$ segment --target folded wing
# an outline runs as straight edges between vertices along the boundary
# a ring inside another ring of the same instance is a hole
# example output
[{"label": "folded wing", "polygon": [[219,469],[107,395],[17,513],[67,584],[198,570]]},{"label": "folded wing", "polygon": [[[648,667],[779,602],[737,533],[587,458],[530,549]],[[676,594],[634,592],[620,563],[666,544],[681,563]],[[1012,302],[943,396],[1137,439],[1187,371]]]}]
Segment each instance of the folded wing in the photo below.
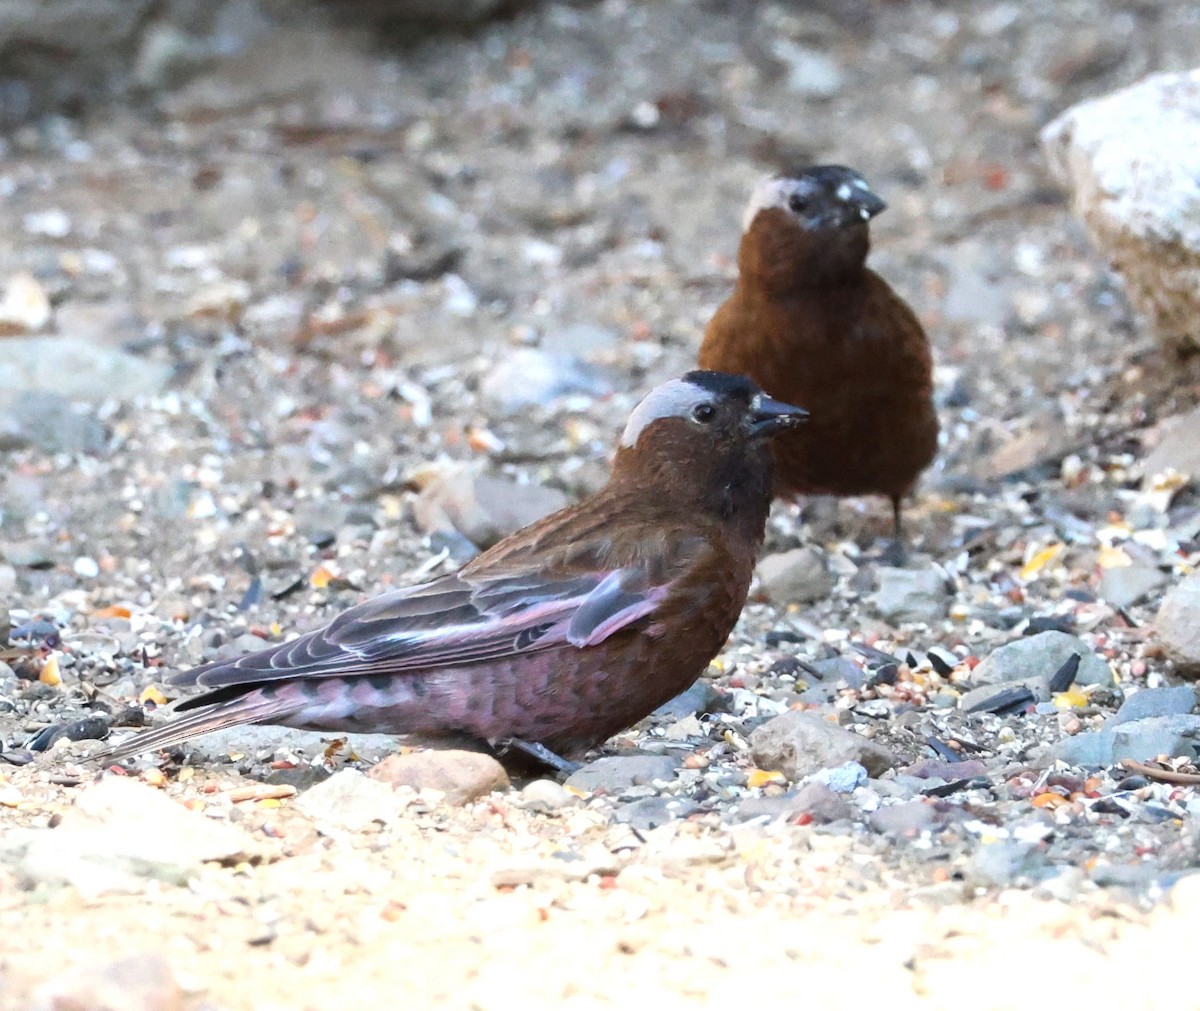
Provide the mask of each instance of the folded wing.
[{"label": "folded wing", "polygon": [[[492,577],[464,577],[458,573],[373,598],[342,613],[330,625],[286,643],[231,660],[196,668],[176,677],[175,683],[215,689],[286,679],[352,675],[385,675],[493,660],[564,644],[587,648],[652,614],[668,593],[670,582],[652,579],[643,567],[633,566],[550,579],[531,571]],[[185,710],[191,701],[204,705],[205,695],[179,706]]]}]

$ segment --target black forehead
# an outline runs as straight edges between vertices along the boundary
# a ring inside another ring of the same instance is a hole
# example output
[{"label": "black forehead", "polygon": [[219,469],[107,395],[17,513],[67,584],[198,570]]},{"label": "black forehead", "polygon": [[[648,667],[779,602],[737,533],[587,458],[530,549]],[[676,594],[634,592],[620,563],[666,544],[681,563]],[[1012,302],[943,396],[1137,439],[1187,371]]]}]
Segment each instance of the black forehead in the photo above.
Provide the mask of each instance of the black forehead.
[{"label": "black forehead", "polygon": [[839,164],[820,164],[794,168],[781,174],[779,178],[791,179],[807,183],[812,186],[822,188],[834,188],[848,182],[852,183],[861,180],[861,174],[852,169]]},{"label": "black forehead", "polygon": [[708,370],[693,370],[682,377],[685,382],[711,392],[718,398],[736,400],[747,404],[756,395],[760,393],[761,389],[749,377]]}]

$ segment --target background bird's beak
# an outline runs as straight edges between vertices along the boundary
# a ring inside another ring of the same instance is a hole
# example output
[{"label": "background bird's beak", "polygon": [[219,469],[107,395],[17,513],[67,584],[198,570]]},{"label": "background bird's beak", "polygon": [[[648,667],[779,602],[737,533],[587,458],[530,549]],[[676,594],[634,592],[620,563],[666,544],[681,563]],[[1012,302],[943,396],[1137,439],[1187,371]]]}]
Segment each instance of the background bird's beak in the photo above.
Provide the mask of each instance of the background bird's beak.
[{"label": "background bird's beak", "polygon": [[751,402],[748,420],[748,426],[753,436],[769,435],[777,431],[799,425],[809,417],[809,412],[805,409],[788,404],[760,393]]},{"label": "background bird's beak", "polygon": [[863,220],[868,220],[887,208],[887,204],[880,196],[870,189],[863,188],[855,190],[854,203]]},{"label": "background bird's beak", "polygon": [[838,191],[842,212],[842,220],[844,224],[851,224],[860,221],[867,221],[886,209],[887,205],[883,199],[867,186],[866,182],[859,177],[852,183],[843,183]]}]

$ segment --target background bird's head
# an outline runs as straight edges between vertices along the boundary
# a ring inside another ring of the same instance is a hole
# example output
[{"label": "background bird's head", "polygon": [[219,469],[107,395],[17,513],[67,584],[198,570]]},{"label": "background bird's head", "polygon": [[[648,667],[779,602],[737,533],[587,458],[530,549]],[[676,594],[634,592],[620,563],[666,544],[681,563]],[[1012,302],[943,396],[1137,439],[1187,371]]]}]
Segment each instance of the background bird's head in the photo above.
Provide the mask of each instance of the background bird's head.
[{"label": "background bird's head", "polygon": [[743,222],[743,229],[747,232],[760,212],[776,208],[784,212],[791,221],[806,231],[830,231],[850,227],[863,227],[873,217],[885,209],[887,205],[855,170],[837,165],[817,165],[763,180],[755,189],[747,206]]},{"label": "background bird's head", "polygon": [[887,206],[870,188],[859,174],[841,165],[818,165],[763,180],[755,189],[744,214],[744,230],[739,250],[739,271],[746,284],[777,293],[838,283],[861,272],[869,250],[869,220]]},{"label": "background bird's head", "polygon": [[805,410],[770,398],[748,377],[698,369],[658,386],[648,394],[632,412],[621,439],[613,467],[614,482],[634,482],[641,492],[677,506],[717,513],[725,519],[742,511],[765,517],[771,494],[771,457],[768,444],[772,435],[801,423],[808,416]]}]

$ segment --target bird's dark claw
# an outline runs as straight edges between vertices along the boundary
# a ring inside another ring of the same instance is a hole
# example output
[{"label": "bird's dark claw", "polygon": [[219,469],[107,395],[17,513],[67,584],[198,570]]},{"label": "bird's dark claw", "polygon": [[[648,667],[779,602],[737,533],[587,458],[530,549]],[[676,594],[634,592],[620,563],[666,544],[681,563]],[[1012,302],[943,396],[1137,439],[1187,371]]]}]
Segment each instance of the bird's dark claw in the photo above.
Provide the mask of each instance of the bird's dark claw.
[{"label": "bird's dark claw", "polygon": [[568,775],[581,768],[581,764],[564,758],[540,743],[526,741],[511,737],[497,740],[492,744],[498,755],[502,756],[511,751],[527,756],[556,771]]}]

